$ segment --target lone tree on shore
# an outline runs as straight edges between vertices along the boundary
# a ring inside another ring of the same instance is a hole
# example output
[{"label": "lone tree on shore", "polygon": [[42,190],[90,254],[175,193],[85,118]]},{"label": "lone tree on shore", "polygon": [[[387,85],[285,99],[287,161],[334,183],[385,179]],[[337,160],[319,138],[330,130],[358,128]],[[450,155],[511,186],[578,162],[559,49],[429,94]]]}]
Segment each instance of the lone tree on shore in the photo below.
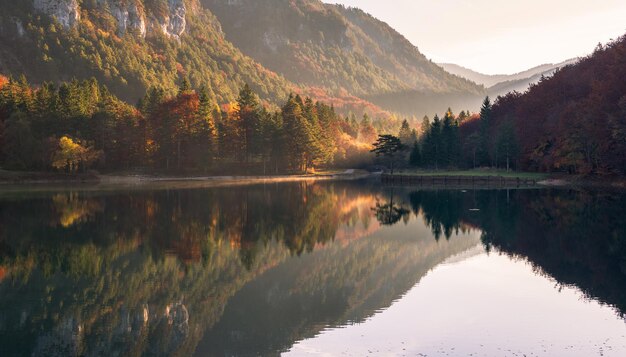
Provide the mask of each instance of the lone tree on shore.
[{"label": "lone tree on shore", "polygon": [[394,172],[394,166],[395,158],[397,153],[405,151],[407,148],[398,137],[391,135],[379,135],[378,140],[373,144],[375,148],[370,151],[375,153],[377,157],[383,156],[388,158],[390,165],[390,170],[392,175]]}]

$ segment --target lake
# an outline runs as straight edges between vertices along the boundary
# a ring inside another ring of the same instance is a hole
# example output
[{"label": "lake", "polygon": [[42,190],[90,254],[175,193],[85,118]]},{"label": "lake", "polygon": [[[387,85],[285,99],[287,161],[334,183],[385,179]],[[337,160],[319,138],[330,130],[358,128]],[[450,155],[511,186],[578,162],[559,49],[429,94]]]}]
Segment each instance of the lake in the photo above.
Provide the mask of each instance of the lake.
[{"label": "lake", "polygon": [[164,183],[129,186],[42,187],[34,189],[5,188],[0,190],[0,356],[544,356],[626,356],[626,192],[564,189],[441,190],[413,187],[388,187],[368,180],[351,182],[329,181],[210,186],[212,185]]}]

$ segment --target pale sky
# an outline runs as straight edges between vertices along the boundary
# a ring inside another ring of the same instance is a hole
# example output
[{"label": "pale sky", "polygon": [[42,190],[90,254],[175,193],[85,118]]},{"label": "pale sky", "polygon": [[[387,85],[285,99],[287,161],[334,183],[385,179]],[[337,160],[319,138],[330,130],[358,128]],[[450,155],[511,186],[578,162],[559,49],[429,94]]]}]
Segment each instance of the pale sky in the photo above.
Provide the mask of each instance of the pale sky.
[{"label": "pale sky", "polygon": [[626,33],[626,0],[411,0],[323,0],[329,3],[338,3],[359,8],[386,22],[406,37],[433,61],[455,63],[488,74],[506,74],[515,73],[545,63],[557,63],[567,59],[590,54],[599,42],[605,43]]}]

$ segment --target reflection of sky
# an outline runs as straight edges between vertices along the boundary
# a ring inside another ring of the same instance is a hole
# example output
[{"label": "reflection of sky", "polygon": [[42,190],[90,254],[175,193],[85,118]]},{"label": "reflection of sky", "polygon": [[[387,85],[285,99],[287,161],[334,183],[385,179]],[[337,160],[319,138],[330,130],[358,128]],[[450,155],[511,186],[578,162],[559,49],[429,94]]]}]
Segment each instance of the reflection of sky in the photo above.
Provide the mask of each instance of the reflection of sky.
[{"label": "reflection of sky", "polygon": [[317,337],[299,342],[285,355],[308,355],[331,356],[349,355],[358,356],[374,355],[381,356],[456,356],[618,356],[626,356],[626,325],[611,308],[586,300],[577,289],[556,286],[554,281],[534,273],[530,265],[523,261],[514,261],[503,255],[481,253],[461,261],[454,261],[438,266],[402,298],[385,311],[374,316],[361,324],[327,330]]}]

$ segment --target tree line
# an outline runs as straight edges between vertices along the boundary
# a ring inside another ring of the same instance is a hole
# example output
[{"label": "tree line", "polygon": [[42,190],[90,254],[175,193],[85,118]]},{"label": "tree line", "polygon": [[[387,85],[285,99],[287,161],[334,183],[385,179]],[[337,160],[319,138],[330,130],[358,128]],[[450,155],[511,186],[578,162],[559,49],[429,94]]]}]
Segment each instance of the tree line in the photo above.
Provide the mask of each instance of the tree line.
[{"label": "tree line", "polygon": [[474,114],[464,110],[456,116],[449,107],[441,119],[436,113],[432,120],[427,116],[423,118],[419,130],[411,127],[408,121],[404,120],[397,135],[381,135],[374,144],[373,154],[387,158],[385,163],[392,172],[394,167],[407,168],[417,168],[429,170],[450,169],[469,169],[481,167],[489,167],[511,169],[516,169],[519,156],[517,138],[513,127],[508,123],[494,123],[492,116],[493,106],[488,96],[483,103],[480,114]]},{"label": "tree line", "polygon": [[272,108],[262,103],[254,91],[247,85],[242,88],[236,101],[220,106],[215,103],[205,87],[193,89],[188,80],[182,79],[176,95],[168,95],[164,88],[152,87],[135,107],[118,99],[96,80],[63,82],[58,86],[48,82],[34,89],[23,77],[18,80],[0,77],[0,123],[0,165],[4,168],[19,170],[58,170],[72,173],[95,169],[106,171],[140,170],[166,172],[245,172],[271,174],[289,172],[305,172],[314,168],[367,163],[369,144],[389,122],[382,119],[374,121],[366,115],[359,121],[354,115],[343,117],[331,106],[292,93],[281,107]]},{"label": "tree line", "polygon": [[[599,45],[593,54],[572,65],[559,69],[550,77],[543,77],[525,93],[513,92],[497,98],[493,104],[489,98],[484,99],[479,115],[473,115],[463,112],[456,117],[449,109],[442,118],[424,119],[418,135],[412,135],[408,123],[404,121],[396,141],[381,137],[374,147],[378,156],[386,156],[388,161],[397,161],[400,165],[427,169],[470,168],[485,167],[544,172],[557,172],[582,175],[626,175],[626,84],[623,80],[626,76],[626,35],[621,38],[606,45]],[[397,145],[391,150],[389,144]],[[380,145],[387,148],[381,151]]]}]

